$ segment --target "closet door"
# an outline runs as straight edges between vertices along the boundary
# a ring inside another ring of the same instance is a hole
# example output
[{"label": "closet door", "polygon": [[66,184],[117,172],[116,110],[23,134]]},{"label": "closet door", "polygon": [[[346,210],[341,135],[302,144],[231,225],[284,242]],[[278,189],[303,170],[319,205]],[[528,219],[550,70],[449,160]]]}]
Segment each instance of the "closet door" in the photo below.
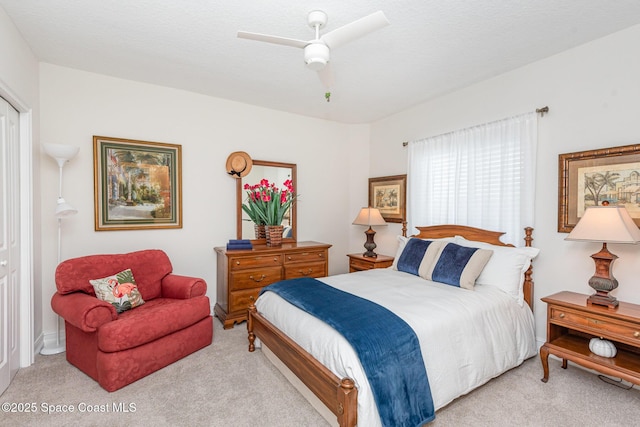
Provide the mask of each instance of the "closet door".
[{"label": "closet door", "polygon": [[18,304],[19,264],[19,233],[20,227],[18,211],[20,206],[19,191],[19,116],[17,111],[0,97],[0,394],[7,388],[12,378],[17,372],[19,364],[18,341],[19,319]]}]

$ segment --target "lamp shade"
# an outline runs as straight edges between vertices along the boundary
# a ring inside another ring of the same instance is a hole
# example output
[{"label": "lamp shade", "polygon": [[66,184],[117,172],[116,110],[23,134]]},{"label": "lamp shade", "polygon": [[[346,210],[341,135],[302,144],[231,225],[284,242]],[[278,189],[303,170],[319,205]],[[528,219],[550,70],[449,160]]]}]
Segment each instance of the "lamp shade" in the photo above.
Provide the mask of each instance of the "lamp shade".
[{"label": "lamp shade", "polygon": [[55,212],[55,216],[59,218],[77,214],[78,211],[72,206],[65,201],[63,197],[58,198]]},{"label": "lamp shade", "polygon": [[358,215],[353,222],[353,225],[377,226],[388,225],[384,219],[377,208],[366,207],[361,209]]},{"label": "lamp shade", "polygon": [[60,144],[46,143],[42,146],[45,152],[50,156],[55,159],[60,168],[64,163],[64,162],[68,161],[75,157],[79,151],[79,147]]},{"label": "lamp shade", "polygon": [[617,243],[636,243],[640,242],[640,230],[629,214],[626,208],[619,206],[595,206],[586,208],[584,215],[565,239],[566,240]]}]

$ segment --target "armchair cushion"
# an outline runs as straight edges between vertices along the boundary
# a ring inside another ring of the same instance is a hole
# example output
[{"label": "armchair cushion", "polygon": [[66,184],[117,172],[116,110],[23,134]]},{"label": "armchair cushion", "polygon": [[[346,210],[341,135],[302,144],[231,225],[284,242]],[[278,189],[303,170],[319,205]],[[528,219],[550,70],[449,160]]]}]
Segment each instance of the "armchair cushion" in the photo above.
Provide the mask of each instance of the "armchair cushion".
[{"label": "armchair cushion", "polygon": [[109,322],[101,326],[98,335],[98,349],[106,353],[117,352],[133,348],[156,340],[177,331],[187,328],[205,318],[210,313],[209,301],[207,297],[202,296],[193,298],[180,300],[164,298],[156,298],[139,307],[134,310],[121,313],[115,321]]},{"label": "armchair cushion", "polygon": [[145,302],[141,296],[131,270],[128,269],[114,275],[99,279],[89,280],[93,287],[97,298],[113,305],[118,313],[121,313],[141,305]]}]

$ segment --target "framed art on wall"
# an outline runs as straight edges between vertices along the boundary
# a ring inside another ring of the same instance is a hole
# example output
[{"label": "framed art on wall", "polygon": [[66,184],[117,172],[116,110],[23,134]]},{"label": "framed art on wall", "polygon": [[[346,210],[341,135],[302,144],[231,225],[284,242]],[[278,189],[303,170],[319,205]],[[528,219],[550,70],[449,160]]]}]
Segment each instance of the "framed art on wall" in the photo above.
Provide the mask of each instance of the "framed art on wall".
[{"label": "framed art on wall", "polygon": [[397,175],[395,176],[369,178],[369,206],[378,209],[386,222],[401,223],[406,221],[406,175]]},{"label": "framed art on wall", "polygon": [[182,228],[181,169],[181,145],[97,136],[93,136],[94,162],[94,195],[95,231],[120,230]]},{"label": "framed art on wall", "polygon": [[623,146],[564,154],[559,154],[559,189],[558,212],[558,232],[570,232],[582,216],[586,208],[590,206],[600,206],[605,201],[612,205],[625,206],[637,225],[640,225],[640,145]]}]

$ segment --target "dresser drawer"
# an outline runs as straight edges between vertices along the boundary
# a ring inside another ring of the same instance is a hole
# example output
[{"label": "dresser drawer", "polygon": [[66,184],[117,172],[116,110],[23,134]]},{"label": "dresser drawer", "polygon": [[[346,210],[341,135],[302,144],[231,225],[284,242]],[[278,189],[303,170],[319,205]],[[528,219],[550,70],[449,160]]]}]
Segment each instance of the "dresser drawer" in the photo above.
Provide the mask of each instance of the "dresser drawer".
[{"label": "dresser drawer", "polygon": [[288,253],[284,255],[284,259],[285,265],[292,263],[305,262],[312,262],[322,260],[323,262],[326,261],[326,252],[323,250],[311,250],[307,252],[302,252]]},{"label": "dresser drawer", "polygon": [[326,263],[322,262],[323,263],[309,263],[302,265],[285,265],[285,279],[290,279],[304,277],[310,277],[314,278],[326,276]]},{"label": "dresser drawer", "polygon": [[259,255],[247,257],[229,257],[229,263],[230,269],[231,271],[249,268],[262,267],[274,266],[278,265],[282,265],[282,254],[274,254],[272,255]]},{"label": "dresser drawer", "polygon": [[262,288],[255,288],[253,289],[234,291],[230,293],[229,308],[229,312],[246,311],[251,304],[257,299],[260,292]]},{"label": "dresser drawer", "polygon": [[612,318],[591,313],[585,313],[559,307],[551,307],[551,322],[562,325],[565,324],[586,332],[601,336],[604,335],[610,339],[622,341],[634,345],[640,345],[640,324]]},{"label": "dresser drawer", "polygon": [[275,267],[271,267],[258,269],[240,270],[230,273],[230,290],[232,291],[242,289],[249,289],[259,287],[263,287],[277,281],[282,280],[282,267],[279,266]]}]

